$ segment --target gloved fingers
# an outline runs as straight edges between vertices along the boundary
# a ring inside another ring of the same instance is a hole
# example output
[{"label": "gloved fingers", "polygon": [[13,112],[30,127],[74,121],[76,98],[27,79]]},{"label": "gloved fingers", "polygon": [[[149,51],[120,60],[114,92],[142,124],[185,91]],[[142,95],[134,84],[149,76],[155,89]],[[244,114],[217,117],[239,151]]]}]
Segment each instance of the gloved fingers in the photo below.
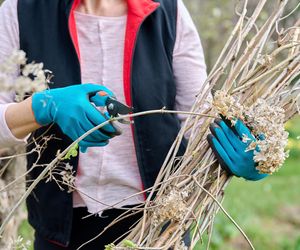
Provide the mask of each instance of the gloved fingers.
[{"label": "gloved fingers", "polygon": [[[224,122],[233,132],[235,134],[242,140],[244,136],[246,136],[250,139],[253,140],[255,140],[254,136],[252,134],[250,129],[239,119],[236,122],[234,126],[231,121],[227,119],[222,115],[221,116],[221,117]],[[252,142],[249,140],[248,143],[245,143],[248,145]]]},{"label": "gloved fingers", "polygon": [[227,173],[232,174],[233,174],[232,170],[231,170],[230,166],[234,165],[233,164],[230,159],[226,152],[216,138],[211,134],[210,133],[207,137],[208,142],[218,161],[221,166]]},{"label": "gloved fingers", "polygon": [[[241,139],[245,136],[246,136],[250,139],[254,141],[256,140],[252,134],[249,128],[239,119],[238,119],[234,126],[236,131],[240,137]],[[248,143],[249,144],[251,141],[248,142]]]},{"label": "gloved fingers", "polygon": [[90,142],[83,140],[80,142],[79,143],[80,150],[83,154],[84,153],[86,152],[88,147],[102,147],[108,145],[109,141],[107,140],[108,141],[96,142]]},{"label": "gloved fingers", "polygon": [[[228,127],[229,127],[236,136],[239,137],[239,135],[236,130],[234,126],[231,121],[224,116],[223,115],[219,115],[221,116],[221,119],[227,126]],[[216,119],[216,120],[220,120],[220,119]]]},{"label": "gloved fingers", "polygon": [[113,92],[107,88],[103,86],[99,86],[101,87],[101,90],[97,91],[96,93],[94,92],[89,95],[89,97],[90,101],[94,103],[96,106],[100,107],[104,107],[106,104],[107,98],[110,97],[114,98],[115,96]]},{"label": "gloved fingers", "polygon": [[[88,106],[90,106],[86,111],[85,109],[87,117],[92,123],[96,125],[100,125],[102,123],[107,121],[106,117],[98,110],[91,104]],[[101,128],[101,129],[103,132],[109,134],[107,135],[114,134],[116,131],[116,129],[109,123],[102,127]]]},{"label": "gloved fingers", "polygon": [[86,83],[84,83],[80,85],[82,89],[82,91],[86,94],[90,96],[93,95],[98,92],[102,90],[102,86],[101,85]]},{"label": "gloved fingers", "polygon": [[216,123],[221,127],[224,133],[231,144],[237,153],[241,148],[246,149],[246,146],[236,133],[231,129],[234,127],[230,127],[223,121],[225,120],[217,119],[216,118],[215,123]]},{"label": "gloved fingers", "polygon": [[80,131],[81,129],[78,123],[76,122],[73,126],[72,128],[66,127],[61,127],[63,133],[69,137],[72,141],[74,141],[80,137],[80,134],[84,133],[82,132],[84,131]]},{"label": "gloved fingers", "polygon": [[[81,122],[77,121],[79,120],[73,121],[72,127],[62,127],[62,129],[63,133],[70,137],[72,141],[75,141],[76,140],[85,133],[94,127],[94,125],[90,123],[87,119],[81,119]],[[94,132],[83,139],[82,141],[90,142],[91,143],[95,143],[105,141],[111,138],[103,134],[103,137],[101,132],[100,136],[96,136],[98,131],[94,131],[96,132],[95,134]],[[84,126],[82,125],[83,123],[84,125]]]},{"label": "gloved fingers", "polygon": [[[115,128],[116,132],[115,131],[114,135],[117,136],[122,134],[122,130],[120,126],[118,126],[116,121],[113,121],[109,123]],[[104,115],[108,121],[110,118],[111,118],[108,112],[106,111],[105,113],[104,111]]]},{"label": "gloved fingers", "polygon": [[211,132],[221,145],[222,147],[226,152],[230,159],[234,159],[238,157],[237,153],[226,136],[224,132],[221,127],[219,127],[216,123],[212,123],[210,126],[210,130]]},{"label": "gloved fingers", "polygon": [[83,90],[86,94],[92,95],[98,92],[103,91],[107,93],[109,97],[114,97],[114,96],[113,92],[104,86],[96,84],[85,83],[81,85]]},{"label": "gloved fingers", "polygon": [[[85,137],[86,142],[87,141],[94,142],[98,142],[103,140],[107,140],[111,139],[111,137],[103,133],[99,130],[97,130]],[[88,124],[82,125],[82,129],[85,131],[84,133],[90,130],[96,126],[91,125],[90,123]]]},{"label": "gloved fingers", "polygon": [[[111,139],[111,136],[107,135],[109,134],[104,133],[99,129],[93,132],[85,138],[86,141],[97,142],[105,140],[107,140]],[[81,123],[80,125],[83,131],[84,130],[86,132],[94,128],[97,125],[95,125],[90,121],[86,115],[85,114],[85,119]]]},{"label": "gloved fingers", "polygon": [[84,146],[80,146],[79,148],[81,153],[86,153],[88,148]]},{"label": "gloved fingers", "polygon": [[265,140],[266,138],[265,134],[261,133],[258,135],[258,139],[261,140]]}]

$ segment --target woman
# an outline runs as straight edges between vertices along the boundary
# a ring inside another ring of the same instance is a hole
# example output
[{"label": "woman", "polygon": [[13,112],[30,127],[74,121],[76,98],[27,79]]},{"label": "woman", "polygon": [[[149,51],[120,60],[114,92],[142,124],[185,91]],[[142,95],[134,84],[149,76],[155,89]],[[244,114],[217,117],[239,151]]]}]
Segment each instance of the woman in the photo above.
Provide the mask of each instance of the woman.
[{"label": "woman", "polygon": [[[134,107],[135,112],[162,108],[182,110],[189,110],[206,77],[206,70],[202,48],[196,29],[184,5],[182,0],[50,0],[11,0],[4,2],[0,12],[0,62],[15,49],[23,49],[30,61],[43,62],[46,68],[54,72],[54,78],[49,90],[36,94],[20,103],[14,104],[13,94],[3,93],[1,99],[0,114],[1,119],[0,146],[11,146],[35,139],[41,144],[40,135],[54,135],[58,140],[50,140],[41,158],[34,154],[28,155],[28,165],[29,169],[36,161],[40,166],[49,163],[55,156],[58,150],[62,150],[86,131],[107,119],[92,103],[90,98],[95,96],[102,105],[108,97],[114,95],[122,102]],[[95,236],[123,211],[121,207],[129,207],[144,201],[145,195],[133,195],[152,186],[167,153],[178,132],[185,116],[171,114],[146,116],[134,119],[134,125],[122,127],[123,133],[119,137],[117,131],[111,124],[93,133],[80,143],[82,151],[88,150],[68,162],[76,173],[76,191],[71,194],[60,190],[55,182],[46,183],[42,181],[27,200],[29,222],[35,229],[35,250],[74,249]],[[211,144],[226,168],[231,170],[232,163],[238,170],[240,161],[229,161],[228,154],[232,152],[226,136],[230,133],[228,127],[220,122],[220,126],[211,128],[215,136],[210,137]],[[83,249],[100,249],[122,236],[142,215],[136,215],[117,224],[96,240],[86,245]],[[248,155],[246,167],[256,174],[253,159]],[[35,168],[27,178],[34,179],[40,174],[42,168]],[[90,213],[99,214],[88,219],[81,219]],[[238,156],[244,153],[243,148],[235,148]],[[179,151],[183,154],[186,142],[184,140]],[[248,178],[235,169],[232,173]],[[31,151],[32,143],[26,149]],[[105,94],[95,95],[100,91]]]}]

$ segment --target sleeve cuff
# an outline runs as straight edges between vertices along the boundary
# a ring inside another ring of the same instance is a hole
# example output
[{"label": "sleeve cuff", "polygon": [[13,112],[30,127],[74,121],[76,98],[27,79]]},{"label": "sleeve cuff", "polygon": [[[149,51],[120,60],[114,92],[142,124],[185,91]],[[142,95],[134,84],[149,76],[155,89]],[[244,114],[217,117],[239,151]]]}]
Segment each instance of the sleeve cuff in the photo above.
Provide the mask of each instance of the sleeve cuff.
[{"label": "sleeve cuff", "polygon": [[6,148],[15,146],[28,143],[27,142],[27,138],[28,139],[30,135],[29,135],[22,139],[19,139],[14,136],[8,126],[6,122],[5,115],[7,109],[10,105],[14,105],[16,103],[10,103],[8,104],[1,104],[0,107],[0,148]]}]

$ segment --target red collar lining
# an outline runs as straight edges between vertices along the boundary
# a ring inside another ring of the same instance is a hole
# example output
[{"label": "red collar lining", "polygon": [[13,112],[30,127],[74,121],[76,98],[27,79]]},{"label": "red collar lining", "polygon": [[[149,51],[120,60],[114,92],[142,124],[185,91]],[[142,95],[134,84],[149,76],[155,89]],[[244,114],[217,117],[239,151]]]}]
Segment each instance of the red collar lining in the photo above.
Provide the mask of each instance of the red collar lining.
[{"label": "red collar lining", "polygon": [[156,7],[160,4],[151,0],[127,0],[128,8],[128,12],[141,18],[144,18],[156,8]]},{"label": "red collar lining", "polygon": [[74,0],[70,13],[68,22],[70,35],[74,46],[79,60],[80,62],[80,51],[78,42],[78,38],[76,24],[75,20],[74,11],[79,5],[81,1],[82,0]]}]

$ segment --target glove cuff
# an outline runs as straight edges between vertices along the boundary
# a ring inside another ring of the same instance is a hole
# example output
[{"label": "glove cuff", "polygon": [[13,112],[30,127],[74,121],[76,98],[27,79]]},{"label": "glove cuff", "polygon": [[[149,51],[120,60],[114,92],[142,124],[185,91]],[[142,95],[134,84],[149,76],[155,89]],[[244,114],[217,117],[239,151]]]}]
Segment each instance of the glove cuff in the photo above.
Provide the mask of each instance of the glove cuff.
[{"label": "glove cuff", "polygon": [[47,91],[38,92],[33,94],[32,99],[32,110],[37,123],[38,123],[43,126],[50,124],[52,121],[50,110],[51,103],[51,99],[52,99],[50,95],[47,95],[47,92],[50,92],[46,90]]}]

